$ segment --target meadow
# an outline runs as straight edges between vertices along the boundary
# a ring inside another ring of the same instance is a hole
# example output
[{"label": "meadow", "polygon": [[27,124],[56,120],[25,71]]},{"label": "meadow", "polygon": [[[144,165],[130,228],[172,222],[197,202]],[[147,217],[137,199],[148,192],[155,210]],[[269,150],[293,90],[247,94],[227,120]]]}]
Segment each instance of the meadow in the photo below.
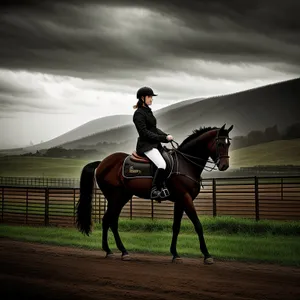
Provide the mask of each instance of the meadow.
[{"label": "meadow", "polygon": [[[202,223],[208,248],[216,260],[222,260],[264,262],[286,265],[300,266],[300,226],[300,222],[261,221],[257,222],[249,219],[226,217],[206,217],[199,217]],[[127,249],[131,252],[165,255],[170,256],[169,249],[172,236],[172,220],[127,219],[121,218],[119,224],[120,235]],[[0,236],[25,241],[89,249],[101,251],[101,224],[94,224],[92,235],[88,237],[80,233],[75,227],[65,228],[11,225],[0,224]],[[183,257],[202,257],[199,248],[198,238],[192,224],[189,220],[183,220],[178,240],[178,252]],[[112,233],[109,231],[109,242],[113,252],[119,252],[116,248]]]},{"label": "meadow", "polygon": [[14,177],[20,176],[37,177],[60,178],[79,178],[82,169],[84,165],[91,161],[81,159],[59,158],[42,157],[24,156],[5,156],[0,158],[0,176],[10,176]]},{"label": "meadow", "polygon": [[231,150],[230,157],[230,163],[232,167],[249,167],[257,165],[300,165],[300,139],[293,139],[289,140],[281,140],[250,146],[232,151]]}]

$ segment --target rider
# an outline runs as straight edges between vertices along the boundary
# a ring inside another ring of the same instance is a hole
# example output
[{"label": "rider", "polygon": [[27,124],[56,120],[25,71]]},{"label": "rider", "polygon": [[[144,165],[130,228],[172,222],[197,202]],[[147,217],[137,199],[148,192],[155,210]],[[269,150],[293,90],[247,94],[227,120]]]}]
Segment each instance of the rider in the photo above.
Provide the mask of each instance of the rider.
[{"label": "rider", "polygon": [[146,156],[158,167],[154,175],[151,190],[151,199],[164,198],[170,194],[165,185],[165,175],[166,163],[160,152],[162,148],[161,142],[167,143],[174,139],[172,136],[163,132],[163,131],[156,127],[157,122],[155,117],[152,112],[151,108],[148,106],[152,104],[152,97],[157,96],[150,87],[142,87],[137,92],[137,97],[138,101],[134,107],[136,110],[133,116],[133,120],[139,135],[136,148],[137,155]]}]

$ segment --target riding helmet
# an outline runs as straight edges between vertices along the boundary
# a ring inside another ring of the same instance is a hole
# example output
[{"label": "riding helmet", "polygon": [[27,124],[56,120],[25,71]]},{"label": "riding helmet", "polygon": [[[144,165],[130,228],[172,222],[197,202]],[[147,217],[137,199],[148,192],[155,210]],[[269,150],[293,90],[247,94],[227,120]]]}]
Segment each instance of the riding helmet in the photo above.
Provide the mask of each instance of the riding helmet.
[{"label": "riding helmet", "polygon": [[144,87],[140,88],[137,92],[137,99],[141,99],[142,96],[157,96],[157,94],[154,94],[153,90],[149,87]]}]

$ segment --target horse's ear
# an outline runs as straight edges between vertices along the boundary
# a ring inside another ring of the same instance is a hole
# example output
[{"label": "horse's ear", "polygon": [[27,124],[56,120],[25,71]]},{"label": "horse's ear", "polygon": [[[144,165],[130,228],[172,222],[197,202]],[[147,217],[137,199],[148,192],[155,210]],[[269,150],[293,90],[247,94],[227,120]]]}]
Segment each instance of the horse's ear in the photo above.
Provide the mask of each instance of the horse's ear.
[{"label": "horse's ear", "polygon": [[228,128],[227,132],[228,130],[228,133],[233,129],[233,125],[232,125]]},{"label": "horse's ear", "polygon": [[220,129],[220,130],[224,130],[226,125],[226,122]]}]

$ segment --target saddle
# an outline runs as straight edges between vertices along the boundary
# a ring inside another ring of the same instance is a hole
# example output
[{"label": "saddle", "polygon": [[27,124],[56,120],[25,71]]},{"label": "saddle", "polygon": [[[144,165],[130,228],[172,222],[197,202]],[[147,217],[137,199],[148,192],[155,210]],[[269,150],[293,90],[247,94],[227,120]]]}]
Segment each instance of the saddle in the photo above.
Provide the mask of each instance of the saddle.
[{"label": "saddle", "polygon": [[136,162],[149,163],[151,162],[147,157],[143,157],[137,154],[136,151],[133,151],[130,157],[131,160]]},{"label": "saddle", "polygon": [[[123,163],[122,170],[122,176],[127,179],[140,178],[153,178],[155,172],[157,168],[155,164],[151,160],[146,157],[140,156],[134,150],[131,155],[128,155],[125,159]],[[165,148],[161,152],[161,153],[166,162],[166,166],[167,178],[170,176],[173,169],[174,164],[174,160],[170,150]]]}]

